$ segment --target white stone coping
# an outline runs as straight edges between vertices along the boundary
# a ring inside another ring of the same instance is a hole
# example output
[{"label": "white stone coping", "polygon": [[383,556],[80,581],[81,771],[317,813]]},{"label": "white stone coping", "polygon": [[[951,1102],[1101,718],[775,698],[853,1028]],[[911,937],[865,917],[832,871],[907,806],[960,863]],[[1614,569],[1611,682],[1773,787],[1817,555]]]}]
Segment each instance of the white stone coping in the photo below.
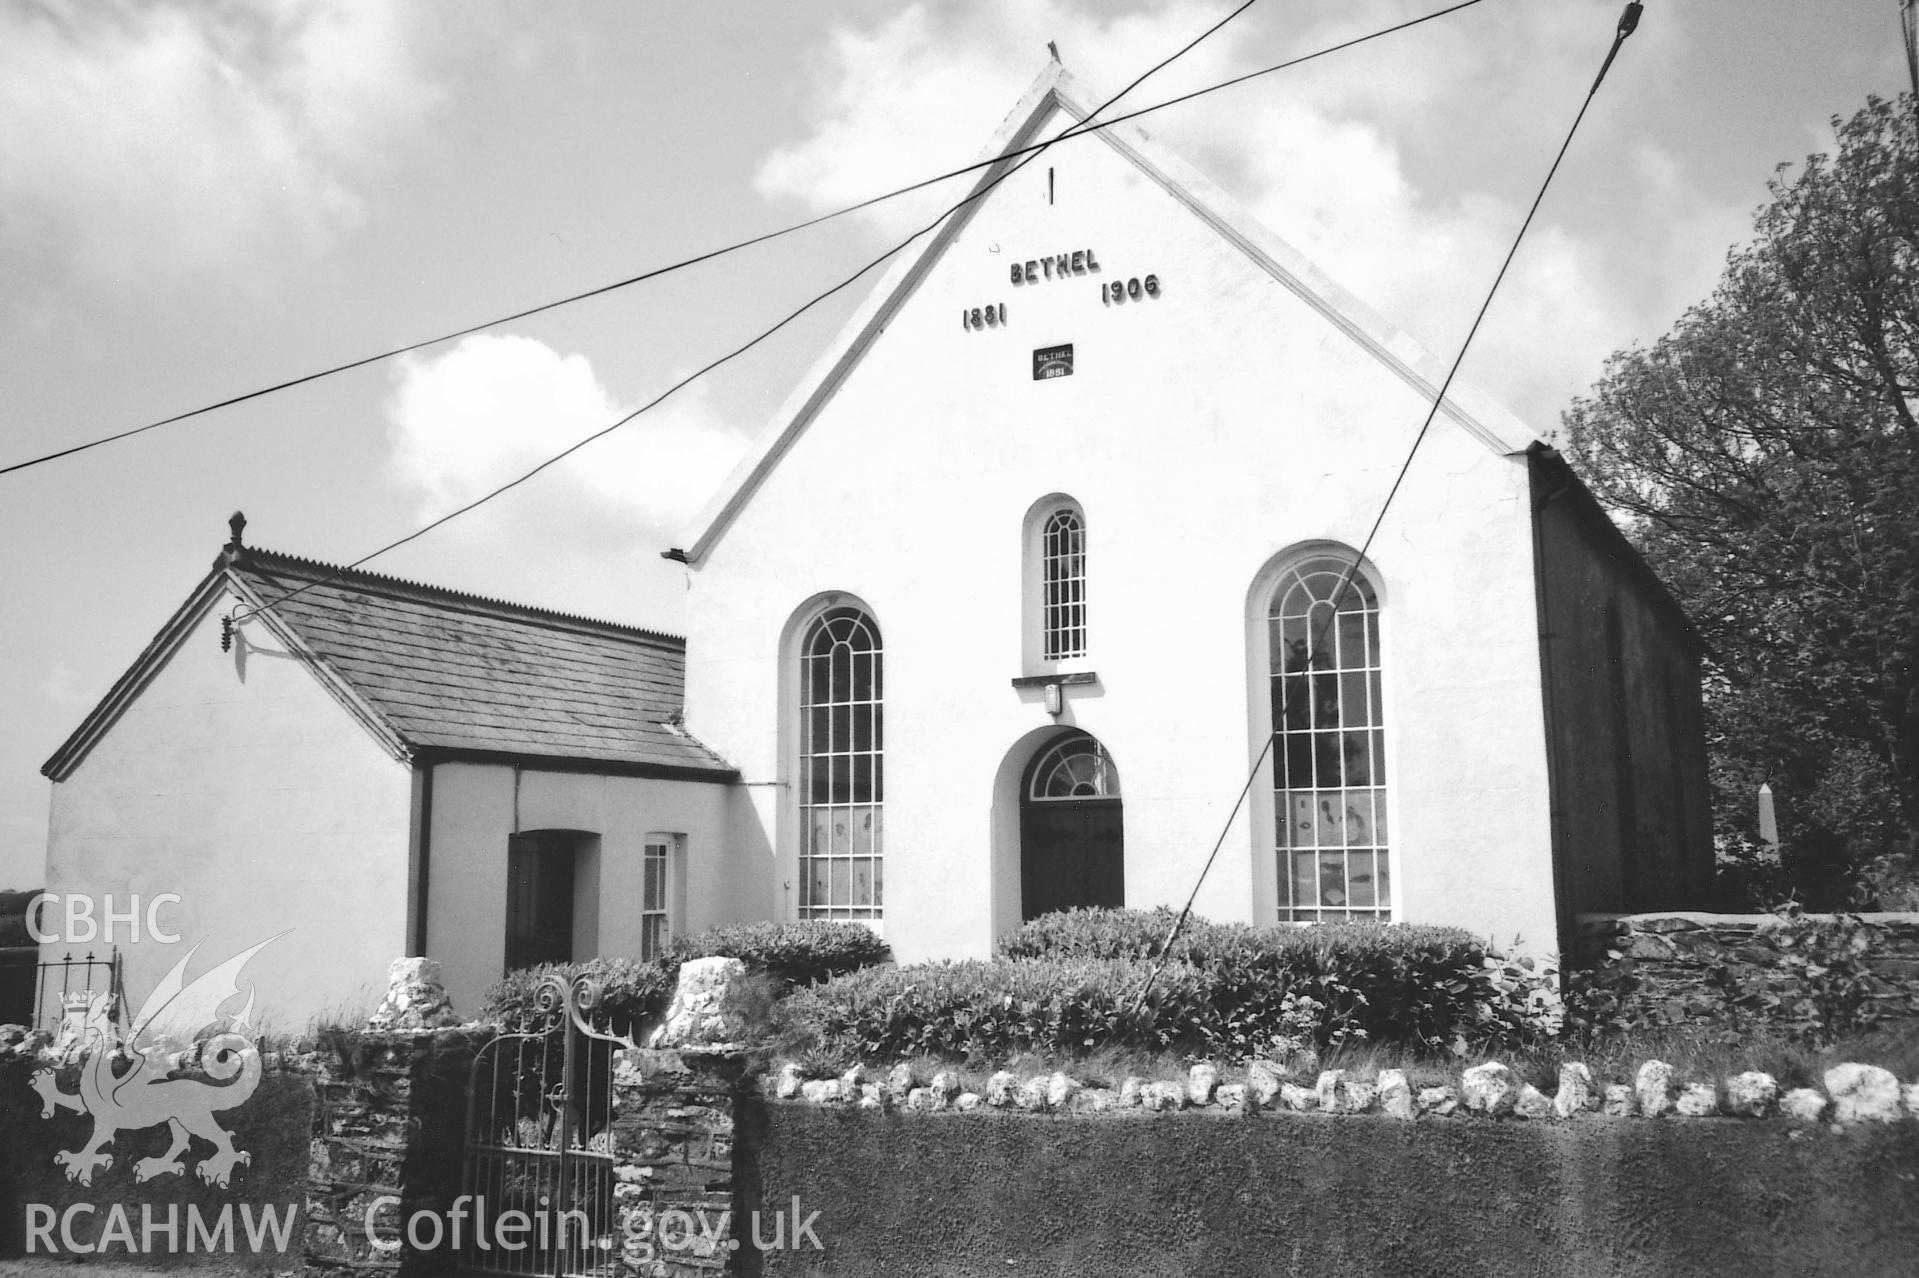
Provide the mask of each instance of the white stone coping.
[{"label": "white stone coping", "polygon": [[1919,1120],[1919,1083],[1904,1083],[1883,1067],[1847,1062],[1826,1069],[1823,1088],[1781,1089],[1772,1075],[1747,1070],[1723,1082],[1681,1078],[1673,1065],[1653,1059],[1640,1064],[1631,1083],[1598,1087],[1583,1062],[1562,1065],[1557,1092],[1549,1096],[1523,1081],[1510,1067],[1495,1061],[1465,1069],[1458,1083],[1412,1089],[1404,1069],[1383,1069],[1370,1081],[1337,1069],[1295,1075],[1278,1062],[1256,1060],[1247,1065],[1247,1082],[1221,1085],[1218,1066],[1202,1062],[1191,1067],[1186,1083],[1127,1077],[1118,1089],[1090,1086],[1062,1071],[1024,1077],[1002,1070],[989,1077],[982,1094],[964,1090],[950,1070],[920,1080],[906,1064],[870,1072],[858,1064],[837,1078],[807,1078],[798,1063],[787,1062],[768,1079],[767,1092],[782,1101],[889,1111],[964,1112],[982,1108],[1060,1114],[1201,1111],[1248,1114],[1263,1110],[1341,1114],[1375,1113],[1398,1119],[1462,1115],[1540,1121],[1566,1121],[1595,1116],[1619,1118],[1772,1118],[1803,1123],[1828,1121],[1836,1131],[1855,1123]]}]

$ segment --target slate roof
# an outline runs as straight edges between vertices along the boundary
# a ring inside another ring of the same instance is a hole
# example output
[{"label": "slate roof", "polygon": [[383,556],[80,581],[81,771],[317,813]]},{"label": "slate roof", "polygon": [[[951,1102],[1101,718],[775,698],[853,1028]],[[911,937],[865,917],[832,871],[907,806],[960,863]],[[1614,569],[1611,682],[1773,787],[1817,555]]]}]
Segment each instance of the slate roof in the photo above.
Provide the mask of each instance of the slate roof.
[{"label": "slate roof", "polygon": [[[412,758],[465,757],[715,781],[735,780],[737,771],[682,730],[685,640],[678,636],[524,606],[254,548],[230,545],[176,622],[230,585],[270,614],[240,625],[240,634],[270,620],[373,725]],[[164,633],[42,770],[56,778],[68,772],[170,649]]]}]

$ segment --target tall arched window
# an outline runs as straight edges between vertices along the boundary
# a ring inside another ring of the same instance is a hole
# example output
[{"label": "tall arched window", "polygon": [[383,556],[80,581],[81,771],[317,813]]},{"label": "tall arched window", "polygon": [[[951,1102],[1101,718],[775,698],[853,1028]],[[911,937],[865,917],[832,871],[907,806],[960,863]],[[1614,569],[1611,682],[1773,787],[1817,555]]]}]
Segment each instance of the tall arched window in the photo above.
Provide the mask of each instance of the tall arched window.
[{"label": "tall arched window", "polygon": [[807,630],[800,648],[800,917],[820,919],[880,919],[882,912],[882,820],[883,778],[882,655],[879,629],[871,617],[857,607],[833,607],[822,613]]},{"label": "tall arched window", "polygon": [[1281,573],[1268,600],[1267,616],[1279,920],[1287,922],[1390,918],[1390,873],[1377,591],[1348,552],[1319,554],[1298,561]]},{"label": "tall arched window", "polygon": [[1043,599],[1043,657],[1049,660],[1086,656],[1087,646],[1085,521],[1082,512],[1073,506],[1063,506],[1048,514],[1041,528],[1041,568]]}]

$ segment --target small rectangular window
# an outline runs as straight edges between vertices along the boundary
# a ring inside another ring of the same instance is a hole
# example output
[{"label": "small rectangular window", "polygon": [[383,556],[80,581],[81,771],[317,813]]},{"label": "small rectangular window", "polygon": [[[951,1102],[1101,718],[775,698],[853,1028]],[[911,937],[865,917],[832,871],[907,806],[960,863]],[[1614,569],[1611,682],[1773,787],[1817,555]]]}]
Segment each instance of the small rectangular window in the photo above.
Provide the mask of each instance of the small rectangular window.
[{"label": "small rectangular window", "polygon": [[641,958],[649,960],[661,957],[673,933],[672,903],[674,898],[677,853],[680,836],[669,834],[648,834],[643,844],[641,910]]}]

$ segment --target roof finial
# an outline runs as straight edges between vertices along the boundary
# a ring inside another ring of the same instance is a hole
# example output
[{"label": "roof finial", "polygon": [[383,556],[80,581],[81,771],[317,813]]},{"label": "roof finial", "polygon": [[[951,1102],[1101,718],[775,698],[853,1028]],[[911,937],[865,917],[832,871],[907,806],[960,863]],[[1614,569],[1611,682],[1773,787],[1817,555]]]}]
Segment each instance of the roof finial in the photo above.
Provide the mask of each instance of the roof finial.
[{"label": "roof finial", "polygon": [[228,522],[231,533],[231,538],[225,549],[238,552],[243,549],[243,532],[247,522],[243,512],[235,511],[230,517]]},{"label": "roof finial", "polygon": [[1047,45],[1050,56],[1055,63],[1063,63],[1056,41],[1048,40]]}]

